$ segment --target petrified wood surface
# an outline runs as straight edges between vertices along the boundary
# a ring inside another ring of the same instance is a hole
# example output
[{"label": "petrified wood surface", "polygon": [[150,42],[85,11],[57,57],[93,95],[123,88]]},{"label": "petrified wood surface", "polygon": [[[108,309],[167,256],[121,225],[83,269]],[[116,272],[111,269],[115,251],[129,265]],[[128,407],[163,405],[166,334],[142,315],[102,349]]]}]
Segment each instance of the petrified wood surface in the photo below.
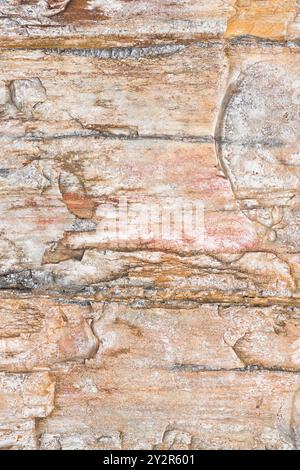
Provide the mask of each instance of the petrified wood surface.
[{"label": "petrified wood surface", "polygon": [[[298,449],[300,444],[300,1],[224,0],[1,0],[0,9],[0,449]],[[139,231],[137,204],[171,206],[176,200],[191,207],[200,200],[204,209],[204,238],[147,236]],[[113,221],[118,201],[127,199],[131,213],[131,228],[125,237],[115,230],[105,236],[103,225]]]}]

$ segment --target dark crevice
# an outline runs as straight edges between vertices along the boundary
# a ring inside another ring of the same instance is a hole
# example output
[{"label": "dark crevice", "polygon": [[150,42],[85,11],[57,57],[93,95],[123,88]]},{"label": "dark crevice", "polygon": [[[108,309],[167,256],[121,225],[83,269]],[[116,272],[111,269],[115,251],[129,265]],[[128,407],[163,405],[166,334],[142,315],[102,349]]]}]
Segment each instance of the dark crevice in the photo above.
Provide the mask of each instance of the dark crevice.
[{"label": "dark crevice", "polygon": [[193,372],[197,373],[206,372],[240,372],[244,373],[255,372],[268,372],[283,373],[287,373],[300,374],[300,370],[298,370],[287,368],[275,367],[277,366],[271,367],[267,367],[256,365],[258,366],[247,366],[239,368],[240,367],[234,368],[228,368],[210,367],[202,365],[192,364],[175,364],[171,369],[171,371],[188,372]]}]

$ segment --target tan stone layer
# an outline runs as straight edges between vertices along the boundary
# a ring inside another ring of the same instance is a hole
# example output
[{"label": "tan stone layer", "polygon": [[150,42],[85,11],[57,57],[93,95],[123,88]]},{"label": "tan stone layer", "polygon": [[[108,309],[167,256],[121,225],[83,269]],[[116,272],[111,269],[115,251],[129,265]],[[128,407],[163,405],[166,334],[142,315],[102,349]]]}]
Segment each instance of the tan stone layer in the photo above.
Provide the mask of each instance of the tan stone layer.
[{"label": "tan stone layer", "polygon": [[10,324],[0,332],[0,368],[6,372],[0,373],[1,393],[1,421],[7,428],[0,431],[0,447],[13,449],[24,448],[61,449],[124,449],[128,448],[165,449],[205,449],[210,448],[247,449],[278,448],[293,449],[298,445],[299,423],[297,399],[299,387],[299,347],[300,309],[276,307],[253,308],[206,305],[192,309],[148,309],[130,308],[123,304],[80,303],[39,299],[1,301],[1,317],[10,317]]},{"label": "tan stone layer", "polygon": [[278,41],[290,40],[294,41],[299,39],[299,5],[297,0],[217,0],[153,0],[149,1],[141,0],[36,0],[29,2],[5,0],[1,5],[0,29],[1,47],[8,47],[87,47],[110,47],[155,46],[170,42],[189,42],[201,39],[230,38],[247,36]]}]

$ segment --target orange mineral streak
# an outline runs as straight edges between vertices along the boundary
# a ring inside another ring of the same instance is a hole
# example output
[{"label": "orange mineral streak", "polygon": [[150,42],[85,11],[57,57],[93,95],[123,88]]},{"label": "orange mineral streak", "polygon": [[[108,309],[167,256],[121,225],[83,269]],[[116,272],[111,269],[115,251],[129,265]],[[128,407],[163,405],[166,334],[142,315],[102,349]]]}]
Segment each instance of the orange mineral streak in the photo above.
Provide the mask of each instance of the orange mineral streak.
[{"label": "orange mineral streak", "polygon": [[73,192],[69,192],[64,194],[63,199],[70,212],[80,218],[90,218],[93,216],[95,205],[94,201],[90,198]]},{"label": "orange mineral streak", "polygon": [[265,1],[257,0],[238,0],[235,5],[236,9],[236,14],[229,20],[225,37],[232,37],[249,35],[264,38],[279,40],[284,39],[286,34],[288,25],[295,15],[296,4],[296,0],[269,0]]}]

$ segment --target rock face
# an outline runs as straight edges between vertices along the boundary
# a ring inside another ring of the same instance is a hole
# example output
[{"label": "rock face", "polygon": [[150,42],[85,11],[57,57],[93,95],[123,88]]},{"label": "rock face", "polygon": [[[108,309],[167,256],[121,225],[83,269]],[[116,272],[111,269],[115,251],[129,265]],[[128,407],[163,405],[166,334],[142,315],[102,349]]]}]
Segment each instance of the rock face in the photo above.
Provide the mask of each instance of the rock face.
[{"label": "rock face", "polygon": [[1,449],[300,449],[300,56],[300,1],[211,0],[89,0],[2,0],[0,7],[0,440]]}]

